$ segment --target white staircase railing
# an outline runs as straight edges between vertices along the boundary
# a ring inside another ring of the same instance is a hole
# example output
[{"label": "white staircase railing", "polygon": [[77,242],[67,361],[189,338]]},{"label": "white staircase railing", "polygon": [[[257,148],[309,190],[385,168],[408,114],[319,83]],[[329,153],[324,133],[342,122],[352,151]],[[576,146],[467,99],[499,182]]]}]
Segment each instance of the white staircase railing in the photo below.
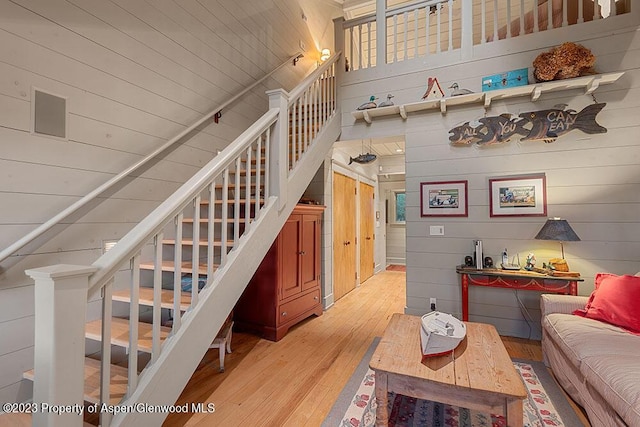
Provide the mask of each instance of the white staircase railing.
[{"label": "white staircase railing", "polygon": [[336,47],[344,50],[351,71],[363,69],[451,52],[458,51],[463,59],[473,58],[473,47],[495,41],[603,19],[630,12],[631,2],[627,0],[508,0],[424,0],[386,9],[386,0],[376,0],[377,12],[344,22],[344,47]]},{"label": "white staircase railing", "polygon": [[[36,329],[34,403],[45,402],[51,405],[82,405],[83,399],[94,403],[102,425],[152,425],[159,425],[168,413],[138,411],[140,405],[172,405],[175,401],[285,221],[340,132],[335,80],[339,53],[321,65],[289,94],[281,90],[269,92],[271,109],[91,266],[54,266],[26,271],[36,282]],[[82,391],[89,386],[84,374],[85,336],[95,342],[101,339],[99,376],[100,398],[92,400]],[[34,414],[34,425],[81,425],[83,419],[72,413],[59,415],[45,412]],[[112,348],[127,349],[126,373],[114,372]],[[138,365],[138,355],[147,352],[149,360],[145,367]],[[127,310],[119,306],[119,301],[130,302]],[[167,311],[172,315],[171,326],[167,327]],[[59,338],[64,339],[65,347],[55,345]],[[184,291],[185,278],[190,290]],[[85,311],[89,321],[85,327]],[[167,247],[173,248],[169,257]]]},{"label": "white staircase railing", "polygon": [[69,206],[0,252],[0,262],[15,254],[21,249],[44,234],[49,230],[64,220],[90,203],[94,199],[108,191],[133,173],[139,170],[145,165],[182,140],[196,130],[203,124],[208,122],[223,110],[234,103],[240,98],[252,90],[272,75],[283,66],[292,62],[294,58],[297,58],[300,54],[298,53],[287,60],[261,78],[245,88],[237,94],[223,103],[217,106],[196,122],[143,158],[127,168]]}]

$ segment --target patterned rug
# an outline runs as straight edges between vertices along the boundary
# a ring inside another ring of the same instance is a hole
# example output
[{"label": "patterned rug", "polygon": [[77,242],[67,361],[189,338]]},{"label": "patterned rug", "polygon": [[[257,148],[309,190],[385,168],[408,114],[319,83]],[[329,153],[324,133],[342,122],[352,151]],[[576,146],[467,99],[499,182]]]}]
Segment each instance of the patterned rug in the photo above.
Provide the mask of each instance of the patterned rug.
[{"label": "patterned rug", "polygon": [[[528,397],[523,404],[524,414],[523,426],[528,427],[564,426],[569,427],[582,425],[559,388],[542,363],[529,361],[514,361],[514,366],[523,379],[528,391]],[[507,427],[504,417],[439,403],[389,393],[389,427],[419,427],[432,426],[455,427]],[[363,358],[364,368],[360,366],[353,375],[361,380],[346,386],[334,407],[323,423],[323,427],[362,427],[375,426],[376,400],[374,396],[375,373],[367,367],[373,350]],[[371,346],[374,350],[377,341]]]}]

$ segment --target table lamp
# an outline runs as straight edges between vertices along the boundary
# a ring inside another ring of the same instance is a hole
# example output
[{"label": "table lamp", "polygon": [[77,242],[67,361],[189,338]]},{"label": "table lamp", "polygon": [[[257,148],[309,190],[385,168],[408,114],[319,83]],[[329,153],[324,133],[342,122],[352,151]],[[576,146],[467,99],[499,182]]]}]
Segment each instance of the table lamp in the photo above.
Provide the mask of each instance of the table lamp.
[{"label": "table lamp", "polygon": [[557,217],[555,218],[549,218],[535,237],[538,240],[551,240],[560,241],[562,254],[562,259],[564,259],[564,255],[563,242],[570,241],[579,241],[581,240],[574,231],[566,220]]}]

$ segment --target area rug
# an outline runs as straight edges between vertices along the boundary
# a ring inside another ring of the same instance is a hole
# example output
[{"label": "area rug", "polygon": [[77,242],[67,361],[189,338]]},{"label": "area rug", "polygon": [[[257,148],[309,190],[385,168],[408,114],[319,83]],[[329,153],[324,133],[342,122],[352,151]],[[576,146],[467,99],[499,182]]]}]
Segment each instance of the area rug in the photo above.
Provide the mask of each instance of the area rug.
[{"label": "area rug", "polygon": [[386,269],[388,271],[395,271],[406,272],[406,266],[404,265],[395,265],[391,264],[393,265],[388,265]]},{"label": "area rug", "polygon": [[[521,360],[514,360],[514,366],[523,379],[528,391],[528,397],[523,404],[524,414],[523,426],[528,427],[537,427],[558,426],[573,427],[582,425],[566,398],[545,367],[541,362]],[[504,417],[482,413],[464,408],[389,393],[389,427],[427,427],[432,426],[455,427],[507,427]],[[366,427],[375,425],[376,400],[374,396],[375,373],[367,367],[379,339],[376,337],[323,423],[323,427]]]}]

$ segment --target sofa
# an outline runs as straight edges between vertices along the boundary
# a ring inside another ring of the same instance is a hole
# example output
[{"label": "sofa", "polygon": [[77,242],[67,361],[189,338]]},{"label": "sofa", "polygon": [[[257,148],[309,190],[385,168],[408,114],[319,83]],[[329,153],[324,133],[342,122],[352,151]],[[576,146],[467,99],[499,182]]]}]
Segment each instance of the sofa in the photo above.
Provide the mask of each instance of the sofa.
[{"label": "sofa", "polygon": [[[621,277],[633,282],[633,286],[618,285],[623,291],[621,295],[614,294],[618,301],[601,302],[608,295],[598,290],[599,275],[596,275],[596,288],[590,297],[548,294],[541,295],[542,348],[544,360],[562,387],[586,412],[593,427],[622,426],[640,426],[640,333],[636,329],[640,321],[640,276],[613,276],[614,281]],[[615,305],[621,306],[630,313],[612,314]],[[629,295],[624,294],[631,288],[635,290]],[[595,306],[600,296],[600,307]],[[611,322],[625,325],[619,327]],[[599,319],[604,316],[606,321]]]}]

